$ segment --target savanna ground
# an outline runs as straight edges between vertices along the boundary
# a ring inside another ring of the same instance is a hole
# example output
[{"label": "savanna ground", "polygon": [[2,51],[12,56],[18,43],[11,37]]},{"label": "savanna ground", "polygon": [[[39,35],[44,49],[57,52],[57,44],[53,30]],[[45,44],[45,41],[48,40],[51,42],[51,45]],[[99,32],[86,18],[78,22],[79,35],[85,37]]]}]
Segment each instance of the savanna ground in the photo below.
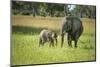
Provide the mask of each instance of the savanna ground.
[{"label": "savanna ground", "polygon": [[[78,42],[78,48],[70,48],[66,45],[69,45],[67,44],[66,35],[65,36],[64,45],[62,49],[60,43],[61,43],[60,38],[61,38],[60,33],[61,24],[62,20],[62,17],[45,17],[47,18],[40,17],[24,16],[18,15],[14,16],[13,14],[12,19],[12,39],[11,37],[12,41],[11,48],[12,48],[11,59],[12,65],[16,65],[37,64],[54,63],[69,62],[87,61],[92,61],[96,60],[95,51],[96,44],[95,41],[95,21],[94,19],[82,18],[81,20],[83,21],[84,31]],[[51,30],[53,30],[57,32],[59,36],[58,39],[58,46],[52,47],[50,49],[49,44],[50,43],[46,43],[43,47],[39,47],[39,34],[42,29],[44,29],[47,28]]]}]

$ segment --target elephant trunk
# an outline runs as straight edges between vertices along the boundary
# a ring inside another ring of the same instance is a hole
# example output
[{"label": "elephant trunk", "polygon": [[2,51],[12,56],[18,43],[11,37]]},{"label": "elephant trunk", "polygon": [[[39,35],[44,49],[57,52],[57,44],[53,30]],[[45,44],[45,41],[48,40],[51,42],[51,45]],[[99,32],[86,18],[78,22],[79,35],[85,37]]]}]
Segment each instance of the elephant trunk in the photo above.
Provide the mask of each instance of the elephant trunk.
[{"label": "elephant trunk", "polygon": [[61,36],[61,47],[63,47],[64,37],[64,33],[62,33]]}]

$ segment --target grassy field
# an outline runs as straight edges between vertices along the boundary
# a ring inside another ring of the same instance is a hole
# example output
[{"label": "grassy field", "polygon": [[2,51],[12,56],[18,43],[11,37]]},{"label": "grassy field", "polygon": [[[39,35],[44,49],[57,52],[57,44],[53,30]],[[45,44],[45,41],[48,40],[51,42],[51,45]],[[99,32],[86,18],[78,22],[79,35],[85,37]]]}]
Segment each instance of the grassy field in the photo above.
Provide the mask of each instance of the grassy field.
[{"label": "grassy field", "polygon": [[[75,47],[71,48],[67,47],[68,43],[67,45],[66,35],[65,37],[64,46],[62,49],[60,43],[61,43],[60,38],[61,38],[60,35],[60,31],[62,19],[62,17],[52,17],[54,18],[48,17],[45,18],[41,17],[35,17],[35,18],[31,16],[22,16],[18,15],[16,16],[12,16],[12,46],[11,44],[12,48],[12,53],[11,57],[12,65],[16,65],[37,64],[54,63],[69,62],[88,61],[92,61],[96,60],[95,53],[95,45],[96,47],[95,38],[95,20],[93,19],[84,18],[80,19],[83,21],[84,29],[84,31],[78,42],[78,48],[73,48]],[[58,39],[58,45],[59,46],[50,48],[48,43],[46,43],[43,47],[39,47],[38,43],[39,41],[39,34],[42,29],[44,29],[45,28],[49,28],[47,29],[53,30],[57,32],[59,36]]]}]

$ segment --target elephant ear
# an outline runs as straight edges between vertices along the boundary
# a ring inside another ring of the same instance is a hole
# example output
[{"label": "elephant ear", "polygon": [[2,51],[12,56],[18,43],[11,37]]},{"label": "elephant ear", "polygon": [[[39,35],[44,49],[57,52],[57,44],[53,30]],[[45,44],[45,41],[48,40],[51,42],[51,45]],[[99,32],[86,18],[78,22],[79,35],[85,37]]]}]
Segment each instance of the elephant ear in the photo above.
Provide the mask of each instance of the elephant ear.
[{"label": "elephant ear", "polygon": [[70,31],[71,31],[72,27],[72,20],[70,19],[68,19],[66,24],[67,26],[67,30]]},{"label": "elephant ear", "polygon": [[66,17],[64,17],[62,21],[61,27],[61,31],[60,34],[63,35],[65,33],[66,29]]}]

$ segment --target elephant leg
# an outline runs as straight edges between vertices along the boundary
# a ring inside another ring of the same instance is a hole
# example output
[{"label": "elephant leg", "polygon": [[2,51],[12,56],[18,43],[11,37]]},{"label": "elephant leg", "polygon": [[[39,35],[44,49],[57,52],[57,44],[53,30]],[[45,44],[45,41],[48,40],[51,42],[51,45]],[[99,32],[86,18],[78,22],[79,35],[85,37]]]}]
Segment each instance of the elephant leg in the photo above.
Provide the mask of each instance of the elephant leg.
[{"label": "elephant leg", "polygon": [[77,48],[77,45],[79,37],[80,36],[78,32],[75,34],[74,40],[75,44],[74,47]]},{"label": "elephant leg", "polygon": [[51,43],[50,41],[49,47],[51,47]]},{"label": "elephant leg", "polygon": [[64,38],[64,34],[62,34],[61,37],[61,47],[63,47]]},{"label": "elephant leg", "polygon": [[68,39],[67,37],[68,42],[68,46],[72,47],[72,42],[71,35],[68,34]]},{"label": "elephant leg", "polygon": [[40,48],[40,44],[42,46],[44,46],[44,43],[46,42],[41,42],[39,45]]},{"label": "elephant leg", "polygon": [[54,47],[54,43],[50,42],[49,47],[52,47],[50,46]]},{"label": "elephant leg", "polygon": [[72,41],[70,40],[68,40],[68,44],[71,48],[72,46]]},{"label": "elephant leg", "polygon": [[55,40],[51,39],[51,44],[53,48],[54,46],[54,41]]},{"label": "elephant leg", "polygon": [[78,40],[73,41],[75,42],[75,43],[74,47],[77,48],[77,42]]},{"label": "elephant leg", "polygon": [[41,45],[44,46],[45,41],[42,40]]},{"label": "elephant leg", "polygon": [[55,39],[56,45],[57,47],[57,39]]},{"label": "elephant leg", "polygon": [[54,47],[54,40],[51,38],[49,38],[50,45],[48,46],[51,47],[51,46]]}]

